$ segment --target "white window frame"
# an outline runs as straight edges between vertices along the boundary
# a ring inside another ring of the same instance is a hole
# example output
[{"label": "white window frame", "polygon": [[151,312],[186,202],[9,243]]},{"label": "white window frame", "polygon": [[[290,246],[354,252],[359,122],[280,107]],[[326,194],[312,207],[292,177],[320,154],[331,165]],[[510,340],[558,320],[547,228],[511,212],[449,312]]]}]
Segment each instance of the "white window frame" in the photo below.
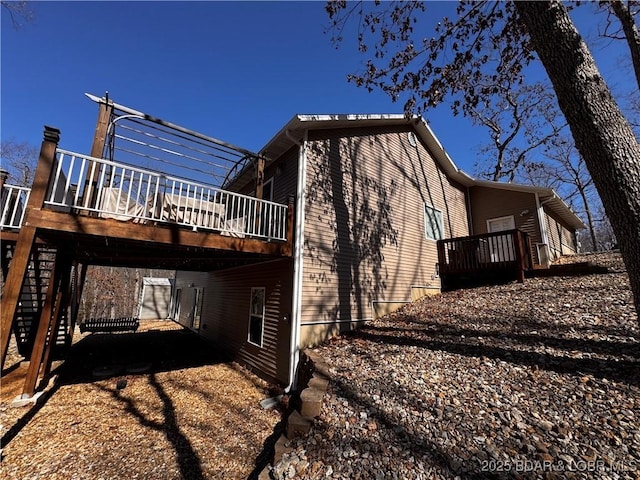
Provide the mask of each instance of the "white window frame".
[{"label": "white window frame", "polygon": [[[491,237],[489,240],[489,244],[491,260],[493,262],[515,261],[516,257],[515,248],[512,237],[498,236],[500,237]],[[516,229],[515,215],[506,215],[508,216],[495,217],[486,220],[487,228],[487,233],[497,233],[510,231]],[[512,227],[502,230],[491,231],[491,226],[493,222],[502,222],[508,219]]]},{"label": "white window frame", "polygon": [[[509,215],[505,216],[492,218],[490,218],[486,220],[487,228],[487,233],[495,233],[501,231],[507,231],[512,230],[516,228],[515,216],[513,215]],[[491,226],[492,222],[496,222],[504,220],[510,220],[513,225],[513,227],[505,230],[501,230],[492,232],[491,230]]]},{"label": "white window frame", "polygon": [[[429,240],[436,241],[444,239],[444,221],[443,214],[442,210],[436,208],[432,206],[425,203],[423,211],[424,219],[424,234],[426,239]],[[431,232],[428,226],[431,225],[430,216],[435,214],[435,218],[437,222],[437,226],[439,230],[440,237],[430,235]],[[430,215],[429,211],[430,210],[435,213],[431,214]]]},{"label": "white window frame", "polygon": [[[262,200],[271,201],[273,201],[274,191],[274,187],[275,183],[274,181],[274,177],[269,177],[268,179],[264,180],[263,185],[263,196]],[[265,198],[264,195],[264,191],[265,187],[269,184],[271,184],[270,187],[270,193],[269,198]],[[255,197],[256,195],[256,191],[254,188],[251,192],[251,196]]]},{"label": "white window frame", "polygon": [[[266,301],[266,287],[252,287],[251,290],[248,327],[247,340],[250,344],[261,348],[263,347]],[[252,321],[257,318],[259,318],[260,324],[260,338],[259,343],[252,341],[251,332]],[[262,291],[262,307],[261,312],[254,312],[254,296],[256,291]]]}]

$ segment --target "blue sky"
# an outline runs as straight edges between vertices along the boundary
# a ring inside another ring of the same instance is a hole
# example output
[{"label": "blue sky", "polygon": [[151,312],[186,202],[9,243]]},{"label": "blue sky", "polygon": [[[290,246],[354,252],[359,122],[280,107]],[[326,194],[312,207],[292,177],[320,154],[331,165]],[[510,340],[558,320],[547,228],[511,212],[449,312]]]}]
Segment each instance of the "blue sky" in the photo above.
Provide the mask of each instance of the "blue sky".
[{"label": "blue sky", "polygon": [[[336,50],[324,30],[329,22],[321,2],[37,2],[33,4],[36,20],[16,30],[3,11],[1,22],[1,138],[40,144],[44,124],[61,128],[61,147],[83,153],[89,152],[97,113],[97,106],[84,96],[85,91],[102,97],[107,90],[115,102],[257,152],[295,113],[402,113],[402,104],[393,102],[382,93],[371,93],[346,82],[346,74],[357,69],[365,60],[348,41]],[[486,140],[485,129],[472,126],[465,118],[453,116],[446,105],[425,115],[434,132],[459,167],[472,172],[478,146]],[[601,70],[614,72],[611,82],[622,89],[633,80],[619,66],[620,53],[610,52],[601,58],[607,62]],[[593,35],[595,17],[588,7],[579,12],[583,32]],[[433,2],[428,9],[437,18],[456,7],[453,2]]]}]

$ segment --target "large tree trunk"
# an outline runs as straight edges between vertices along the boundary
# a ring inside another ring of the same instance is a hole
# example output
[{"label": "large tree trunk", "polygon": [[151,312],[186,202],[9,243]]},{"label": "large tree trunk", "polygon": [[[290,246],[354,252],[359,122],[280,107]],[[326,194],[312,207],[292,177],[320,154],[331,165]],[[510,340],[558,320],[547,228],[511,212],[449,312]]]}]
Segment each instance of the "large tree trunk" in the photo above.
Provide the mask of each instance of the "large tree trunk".
[{"label": "large tree trunk", "polygon": [[558,1],[524,2],[516,1],[515,6],[531,37],[531,41],[551,80],[561,108],[570,127],[577,148],[583,157],[601,198],[616,235],[630,280],[636,311],[640,313],[640,147],[628,122],[623,115],[598,70],[591,54],[572,22],[565,7]]}]

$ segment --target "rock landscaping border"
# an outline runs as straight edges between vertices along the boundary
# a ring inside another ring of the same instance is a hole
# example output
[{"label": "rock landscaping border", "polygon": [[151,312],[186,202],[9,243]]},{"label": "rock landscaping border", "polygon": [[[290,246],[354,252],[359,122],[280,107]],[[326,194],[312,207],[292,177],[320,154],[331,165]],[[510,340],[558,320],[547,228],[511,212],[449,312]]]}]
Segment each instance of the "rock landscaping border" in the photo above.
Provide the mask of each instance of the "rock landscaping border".
[{"label": "rock landscaping border", "polygon": [[285,433],[281,434],[274,448],[273,468],[266,467],[259,478],[265,480],[271,478],[269,472],[273,471],[275,477],[280,479],[282,472],[274,471],[283,467],[280,462],[284,454],[294,451],[289,441],[296,439],[304,438],[309,432],[315,418],[319,416],[331,378],[328,364],[317,354],[309,350],[303,350],[301,354],[298,371],[299,385],[304,386],[300,393],[298,398],[291,402],[292,408],[285,421]]}]

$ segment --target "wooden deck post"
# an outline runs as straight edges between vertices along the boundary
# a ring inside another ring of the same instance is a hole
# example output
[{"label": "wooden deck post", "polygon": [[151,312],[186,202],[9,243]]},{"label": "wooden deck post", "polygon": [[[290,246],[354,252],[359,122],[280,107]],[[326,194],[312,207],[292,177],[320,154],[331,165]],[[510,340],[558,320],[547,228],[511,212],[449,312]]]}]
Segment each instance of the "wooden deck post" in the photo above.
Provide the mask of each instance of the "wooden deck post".
[{"label": "wooden deck post", "polygon": [[9,174],[9,172],[3,169],[0,169],[0,192],[4,187],[4,186]]},{"label": "wooden deck post", "polygon": [[524,283],[525,278],[524,249],[524,244],[522,234],[519,230],[514,230],[511,234],[513,238],[513,242],[515,247],[516,265],[516,271],[517,281],[520,283]]},{"label": "wooden deck post", "polygon": [[290,194],[288,198],[287,219],[287,242],[288,248],[287,255],[291,256],[293,254],[294,222],[294,210],[295,196]]},{"label": "wooden deck post", "polygon": [[[104,102],[100,102],[97,122],[93,141],[90,156],[96,158],[102,158],[107,138],[108,130],[113,110],[113,103],[106,98]],[[82,200],[81,204],[89,208],[96,207],[98,187],[99,172],[96,163],[92,162],[87,166],[87,174],[84,187]]]},{"label": "wooden deck post", "polygon": [[46,340],[43,354],[41,364],[43,366],[42,373],[43,378],[47,376],[50,372],[52,361],[51,353],[56,340],[60,317],[62,310],[63,294],[62,290],[59,289],[56,295],[54,305],[54,310],[51,319],[50,326]]},{"label": "wooden deck post", "polygon": [[[256,172],[256,181],[255,196],[257,200],[263,200],[264,180],[264,172],[265,160],[262,156],[257,159]],[[261,214],[261,205],[258,201],[256,205],[255,218],[255,231],[259,233],[261,228],[262,221]]]},{"label": "wooden deck post", "polygon": [[264,176],[265,159],[262,157],[257,158],[256,175],[256,198],[260,200],[263,198]]},{"label": "wooden deck post", "polygon": [[60,269],[62,269],[61,277],[56,298],[55,308],[51,322],[51,327],[42,359],[42,364],[45,366],[42,374],[45,378],[51,371],[51,365],[53,361],[52,354],[60,327],[60,323],[65,312],[69,313],[69,305],[71,298],[72,290],[72,282],[71,275],[73,267],[72,256],[67,251],[60,259]]},{"label": "wooden deck post", "polygon": [[84,288],[86,281],[86,277],[88,269],[88,265],[86,263],[82,263],[80,267],[80,272],[76,287],[76,293],[74,297],[76,303],[75,306],[75,311],[72,318],[72,324],[74,328],[76,324],[79,311],[79,307]]},{"label": "wooden deck post", "polygon": [[48,333],[48,337],[42,359],[43,368],[43,378],[50,374],[52,362],[52,351],[54,347],[58,333],[61,320],[65,311],[68,311],[69,302],[71,290],[72,256],[67,250],[57,258],[58,266],[57,271],[61,273],[58,285],[53,315],[51,319],[51,327]]},{"label": "wooden deck post", "polygon": [[4,367],[9,341],[23,281],[35,243],[36,233],[36,228],[29,224],[29,214],[32,209],[39,209],[43,207],[55,159],[55,154],[61,131],[55,128],[45,126],[44,139],[42,143],[31,192],[26,208],[24,223],[20,230],[9,269],[6,279],[0,315],[0,350],[1,356],[0,367]]}]

